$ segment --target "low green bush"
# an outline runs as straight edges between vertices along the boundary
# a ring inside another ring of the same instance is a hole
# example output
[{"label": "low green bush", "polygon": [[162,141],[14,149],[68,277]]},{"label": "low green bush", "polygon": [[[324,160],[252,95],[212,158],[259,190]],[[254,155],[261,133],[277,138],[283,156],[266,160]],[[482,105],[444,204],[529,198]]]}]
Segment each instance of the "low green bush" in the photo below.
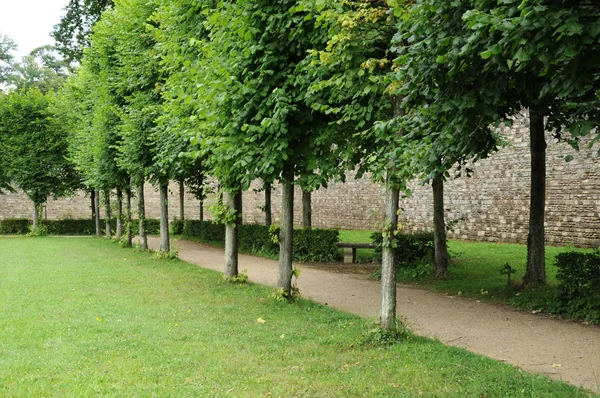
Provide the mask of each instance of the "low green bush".
[{"label": "low green bush", "polygon": [[[339,240],[339,231],[331,229],[294,229],[293,246],[293,259],[296,261],[319,262],[324,262],[339,261],[342,257],[336,245]],[[278,237],[280,232],[280,226],[272,226],[269,232],[271,236]]]},{"label": "low green bush", "polygon": [[200,240],[208,242],[224,242],[225,238],[225,226],[222,224],[216,224],[209,221],[189,220],[184,220],[183,234],[199,238]]},{"label": "low green bush", "polygon": [[183,233],[184,225],[184,220],[181,220],[176,218],[171,222],[170,227],[171,225],[171,233],[178,235],[182,234]]},{"label": "low green bush", "polygon": [[[160,235],[160,219],[154,219],[146,218],[146,233],[149,235]],[[139,219],[132,219],[131,225],[134,235],[137,235],[139,232]],[[113,224],[113,232],[115,227]],[[123,223],[124,227],[125,229],[125,223]],[[104,224],[101,225],[104,226]]]},{"label": "low green bush", "polygon": [[[156,235],[160,234],[160,220],[158,219],[146,219],[146,230],[147,234],[152,235]],[[137,225],[135,226],[139,225],[139,222],[134,224]]]},{"label": "low green bush", "polygon": [[567,316],[574,318],[582,319],[596,323],[600,323],[600,251],[597,250],[590,253],[572,252],[559,253],[555,259],[555,264],[558,268],[556,278],[558,282],[558,300],[561,305],[564,312]]},{"label": "low green bush", "polygon": [[[65,219],[61,220],[45,220],[41,223],[46,226],[48,234],[57,235],[91,235],[95,233],[95,221],[91,219]],[[105,221],[101,219],[101,226],[105,227]]]},{"label": "low green bush", "polygon": [[[317,229],[306,230],[302,229],[294,229],[294,261],[328,262],[340,260],[341,256],[335,243],[339,241],[339,231],[335,230]],[[257,224],[241,224],[238,239],[239,250],[262,255],[277,255],[279,251],[279,244],[273,241],[272,236],[279,236],[279,229],[275,225],[270,231],[266,226]],[[205,242],[225,242],[225,227],[221,224],[215,224],[209,221],[185,220],[183,227],[183,234],[196,237]]]},{"label": "low green bush", "polygon": [[298,261],[323,262],[340,261],[342,258],[336,244],[339,240],[339,231],[330,229],[295,229],[293,241],[294,249],[294,259]]},{"label": "low green bush", "polygon": [[250,252],[257,254],[268,255],[274,255],[279,253],[279,246],[272,241],[269,230],[265,225],[257,224],[242,224],[239,231],[238,240],[239,250]]},{"label": "low green bush", "polygon": [[[53,235],[91,235],[95,234],[95,221],[91,219],[64,219],[60,220],[42,220],[40,224],[44,226],[46,233]],[[0,221],[0,234],[25,234],[29,233],[29,228],[31,224],[31,220],[25,219],[6,219]],[[147,233],[153,235],[160,234],[160,220],[156,219],[146,219],[147,225]],[[135,235],[138,231],[138,220],[132,220],[132,228]],[[116,231],[116,221],[114,218],[111,222],[112,231]],[[104,234],[105,220],[101,220],[101,227]]]},{"label": "low green bush", "polygon": [[27,234],[29,231],[29,227],[31,224],[31,220],[27,219],[20,219],[13,218],[9,219],[0,220],[0,234]]},{"label": "low green bush", "polygon": [[[408,267],[425,262],[431,262],[434,256],[434,236],[433,232],[419,232],[415,233],[401,233],[397,235],[398,246],[397,249],[397,267]],[[383,238],[381,232],[375,232],[370,235],[372,240],[377,246],[376,251],[379,261],[381,261],[382,246]]]}]

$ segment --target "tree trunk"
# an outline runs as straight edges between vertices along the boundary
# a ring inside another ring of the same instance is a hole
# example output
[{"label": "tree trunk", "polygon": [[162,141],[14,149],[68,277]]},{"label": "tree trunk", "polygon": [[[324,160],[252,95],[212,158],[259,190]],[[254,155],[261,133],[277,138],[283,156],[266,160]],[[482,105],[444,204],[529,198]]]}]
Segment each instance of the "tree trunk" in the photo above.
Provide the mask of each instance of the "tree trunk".
[{"label": "tree trunk", "polygon": [[[382,250],[381,292],[380,327],[387,331],[391,331],[394,327],[396,315],[396,249],[387,244],[385,238]],[[385,222],[386,228],[386,232],[392,240],[397,229],[398,221],[399,190],[393,186],[389,174],[386,180]]]},{"label": "tree trunk", "polygon": [[170,251],[169,232],[168,205],[168,182],[166,183],[162,183],[159,185],[160,197],[160,251]]},{"label": "tree trunk", "polygon": [[184,182],[182,179],[179,184],[179,206],[180,212],[179,216],[181,221],[183,222],[184,221],[185,211],[184,205],[185,199],[185,187]]},{"label": "tree trunk", "polygon": [[40,207],[39,205],[34,203],[33,223],[32,226],[32,232],[36,233],[39,227],[40,217],[39,209]]},{"label": "tree trunk", "polygon": [[538,107],[532,106],[530,109],[530,140],[531,160],[530,205],[529,228],[527,244],[527,262],[526,271],[523,281],[526,286],[533,287],[546,283],[545,260],[545,232],[544,228],[545,208],[545,189],[546,167],[545,153],[546,149],[544,126],[544,115],[542,110]]},{"label": "tree trunk", "polygon": [[126,189],[126,228],[127,240],[126,247],[132,247],[133,237],[132,218],[132,214],[131,195],[132,197],[131,187],[128,185]]},{"label": "tree trunk", "polygon": [[148,249],[147,237],[146,230],[145,207],[144,188],[144,183],[143,181],[137,186],[138,200],[138,208],[139,228],[139,232],[141,248],[144,251]]},{"label": "tree trunk", "polygon": [[437,177],[432,180],[433,198],[433,220],[434,234],[435,272],[436,277],[441,277],[445,276],[448,268],[449,256],[447,248],[447,244],[444,213],[444,182],[442,177]]},{"label": "tree trunk", "polygon": [[97,236],[101,236],[100,212],[100,195],[99,190],[95,190],[95,222],[96,234]]},{"label": "tree trunk", "polygon": [[96,214],[96,207],[95,194],[95,190],[91,189],[90,192],[91,207],[92,215],[92,220],[95,220]]},{"label": "tree trunk", "polygon": [[271,227],[272,221],[272,202],[271,200],[272,186],[269,182],[264,184],[265,196],[265,204],[264,208],[265,216],[265,224],[267,228],[267,229]]},{"label": "tree trunk", "polygon": [[312,199],[311,192],[306,191],[302,190],[302,204],[303,208],[302,219],[302,227],[305,229],[312,229]]},{"label": "tree trunk", "polygon": [[117,188],[116,194],[117,202],[117,209],[116,232],[116,239],[120,241],[121,238],[123,234],[123,193],[121,188]]},{"label": "tree trunk", "polygon": [[280,247],[278,277],[277,287],[282,290],[286,297],[291,298],[291,282],[293,275],[292,261],[293,257],[293,218],[294,196],[293,175],[282,182],[282,201],[281,224],[279,241]]},{"label": "tree trunk", "polygon": [[203,222],[204,216],[204,201],[205,195],[203,183],[204,183],[204,176],[203,172],[198,174],[198,178],[199,208],[199,220]]},{"label": "tree trunk", "polygon": [[205,200],[201,199],[199,201],[199,220],[202,221],[203,221],[204,217],[204,201]]},{"label": "tree trunk", "polygon": [[224,194],[224,198],[228,207],[235,210],[236,214],[236,221],[233,223],[227,223],[225,227],[225,264],[224,275],[229,278],[238,275],[238,242],[239,226],[241,218],[242,204],[242,196],[240,191],[234,193],[226,192]]},{"label": "tree trunk", "polygon": [[110,190],[105,190],[104,193],[104,200],[106,216],[105,225],[105,229],[106,237],[107,239],[111,239],[112,233],[111,223],[111,219],[112,215],[111,216],[110,199]]}]

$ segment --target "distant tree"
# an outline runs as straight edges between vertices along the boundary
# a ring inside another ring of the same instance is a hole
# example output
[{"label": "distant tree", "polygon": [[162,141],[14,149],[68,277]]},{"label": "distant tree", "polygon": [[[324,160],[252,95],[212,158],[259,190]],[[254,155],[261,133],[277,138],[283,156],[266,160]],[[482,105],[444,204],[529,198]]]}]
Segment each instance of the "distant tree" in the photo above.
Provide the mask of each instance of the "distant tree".
[{"label": "distant tree", "polygon": [[17,47],[16,43],[8,36],[0,34],[0,92],[2,92],[2,84],[5,83],[10,70],[12,69],[12,63],[14,60],[14,56],[10,53],[18,48]]},{"label": "distant tree", "polygon": [[66,62],[70,65],[76,64],[81,62],[83,55],[83,49],[89,45],[88,37],[94,24],[100,19],[103,11],[113,6],[114,0],[70,0],[66,7],[64,8],[65,12],[60,21],[54,28],[51,34],[54,37],[58,51],[64,56]]},{"label": "distant tree", "polygon": [[65,63],[56,52],[54,47],[50,46],[43,46],[35,49],[28,55],[23,57],[20,62],[12,62],[11,67],[6,71],[5,83],[8,89],[20,90],[35,87],[44,93],[51,91],[56,92],[65,82],[67,75],[67,71]]},{"label": "distant tree", "polygon": [[0,96],[0,136],[3,142],[2,148],[8,168],[7,173],[12,183],[24,191],[34,204],[33,228],[37,231],[41,207],[50,196],[63,196],[72,192],[79,184],[77,176],[71,164],[67,159],[67,148],[66,131],[53,118],[49,108],[50,104],[54,99],[55,94],[51,92],[44,94],[36,87],[11,92],[7,95]]}]

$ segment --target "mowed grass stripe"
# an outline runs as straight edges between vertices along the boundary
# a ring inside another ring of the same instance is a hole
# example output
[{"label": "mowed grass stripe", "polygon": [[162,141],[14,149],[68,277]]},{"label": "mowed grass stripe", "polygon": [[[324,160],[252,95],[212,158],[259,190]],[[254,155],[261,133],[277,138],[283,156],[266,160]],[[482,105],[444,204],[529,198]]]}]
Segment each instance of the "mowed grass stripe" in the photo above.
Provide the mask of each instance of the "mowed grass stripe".
[{"label": "mowed grass stripe", "polygon": [[364,334],[374,327],[372,322],[304,300],[289,304],[269,298],[272,289],[256,285],[234,285],[222,282],[220,274],[179,261],[152,260],[150,254],[134,252],[100,239],[0,238],[0,309],[0,396],[266,396],[348,397],[363,396],[530,396],[565,397],[586,395],[581,390],[454,348],[423,338],[409,337],[391,346],[363,343],[374,341],[374,334],[367,340]]}]

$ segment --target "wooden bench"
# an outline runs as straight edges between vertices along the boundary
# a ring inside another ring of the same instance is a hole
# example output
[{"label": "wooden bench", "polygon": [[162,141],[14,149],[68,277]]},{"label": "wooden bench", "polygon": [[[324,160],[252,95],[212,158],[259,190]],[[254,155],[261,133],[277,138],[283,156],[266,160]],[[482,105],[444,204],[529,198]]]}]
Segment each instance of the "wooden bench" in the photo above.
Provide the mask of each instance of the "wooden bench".
[{"label": "wooden bench", "polygon": [[341,242],[337,242],[336,246],[344,249],[344,263],[354,263],[356,260],[356,249],[373,249],[377,247],[377,245],[372,243],[357,243]]}]

